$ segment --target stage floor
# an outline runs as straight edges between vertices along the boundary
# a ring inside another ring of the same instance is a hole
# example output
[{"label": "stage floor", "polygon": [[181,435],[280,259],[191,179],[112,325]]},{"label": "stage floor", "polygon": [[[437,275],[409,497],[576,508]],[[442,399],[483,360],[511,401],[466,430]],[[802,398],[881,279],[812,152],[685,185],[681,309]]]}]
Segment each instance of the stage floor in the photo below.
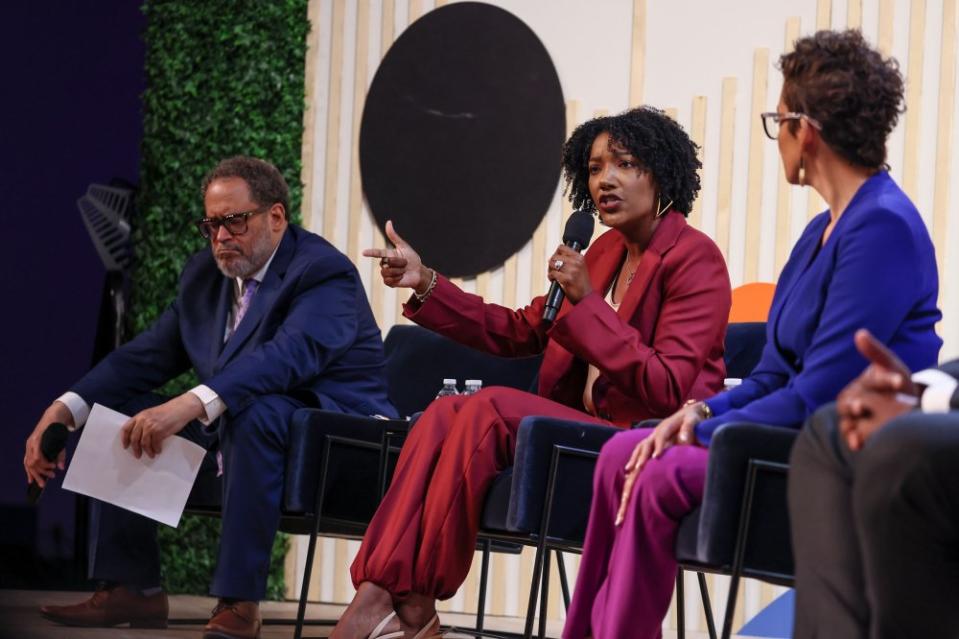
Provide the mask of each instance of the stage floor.
[{"label": "stage floor", "polygon": [[[45,604],[68,604],[82,601],[88,594],[71,592],[0,590],[0,639],[57,639],[61,638],[80,639],[184,639],[200,637],[202,626],[216,602],[213,598],[179,595],[170,597],[171,618],[196,620],[194,625],[171,624],[166,630],[133,630],[125,627],[110,629],[64,627],[45,620],[39,615],[38,607]],[[296,602],[266,602],[261,605],[263,616],[284,619],[294,619],[296,614]],[[308,604],[307,619],[334,619],[341,615],[344,605]],[[487,627],[492,631],[522,632],[523,621],[519,619],[487,616]],[[293,625],[265,625],[261,634],[262,639],[282,639],[292,638]],[[440,619],[445,626],[454,625],[471,626],[476,622],[472,615],[444,613]],[[308,626],[303,634],[308,637],[327,637],[331,626]],[[551,622],[548,626],[548,636],[558,637],[562,629],[558,622]],[[447,637],[468,637],[462,634],[450,632]]]}]

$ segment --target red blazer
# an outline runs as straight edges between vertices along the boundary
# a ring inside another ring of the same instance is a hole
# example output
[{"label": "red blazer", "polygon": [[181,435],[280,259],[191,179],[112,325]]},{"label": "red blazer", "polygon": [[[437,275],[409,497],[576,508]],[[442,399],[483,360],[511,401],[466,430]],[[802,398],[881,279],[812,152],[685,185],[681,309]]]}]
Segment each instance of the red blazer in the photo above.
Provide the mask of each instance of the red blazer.
[{"label": "red blazer", "polygon": [[537,297],[523,309],[511,310],[462,291],[442,276],[430,296],[422,305],[412,296],[403,313],[415,322],[466,345],[501,356],[529,356],[545,351],[540,371],[538,394],[585,412],[582,400],[588,361],[601,371],[592,391],[598,417],[623,425],[647,418],[664,417],[674,412],[688,399],[704,399],[722,390],[725,369],[723,357],[725,333],[731,301],[730,283],[724,259],[712,239],[688,225],[681,213],[669,212],[659,224],[617,312],[603,298],[625,258],[625,243],[619,232],[607,231],[595,241],[584,256],[594,291],[574,305],[565,300],[552,326],[542,320],[544,297]]}]

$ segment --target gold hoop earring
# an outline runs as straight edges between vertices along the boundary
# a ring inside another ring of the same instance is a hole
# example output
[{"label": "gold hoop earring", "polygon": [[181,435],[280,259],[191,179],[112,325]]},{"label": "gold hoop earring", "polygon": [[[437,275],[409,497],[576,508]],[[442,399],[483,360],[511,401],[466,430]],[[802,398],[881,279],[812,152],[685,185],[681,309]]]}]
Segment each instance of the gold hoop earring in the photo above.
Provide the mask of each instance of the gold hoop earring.
[{"label": "gold hoop earring", "polygon": [[657,200],[657,212],[656,217],[659,218],[663,216],[669,209],[673,202],[672,198],[664,207],[660,208],[661,199],[658,195]]},{"label": "gold hoop earring", "polygon": [[806,179],[804,164],[804,158],[800,155],[798,175],[799,186],[805,186],[805,177]]}]

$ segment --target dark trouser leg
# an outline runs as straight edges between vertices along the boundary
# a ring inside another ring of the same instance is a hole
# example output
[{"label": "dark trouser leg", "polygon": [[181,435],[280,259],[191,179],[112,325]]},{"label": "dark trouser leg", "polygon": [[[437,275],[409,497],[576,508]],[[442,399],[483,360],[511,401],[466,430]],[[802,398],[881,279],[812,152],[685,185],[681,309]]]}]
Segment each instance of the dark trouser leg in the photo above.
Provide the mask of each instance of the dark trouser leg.
[{"label": "dark trouser leg", "polygon": [[250,406],[238,413],[222,420],[219,432],[224,467],[222,532],[217,566],[210,593],[222,597],[254,601],[262,599],[265,594],[271,548],[279,523],[289,425],[294,411],[304,405],[286,396],[271,395],[258,398]]},{"label": "dark trouser leg", "polygon": [[796,601],[794,639],[801,639],[841,637],[845,639],[866,639],[870,613],[866,599],[860,547],[853,519],[853,455],[838,439],[838,419],[833,405],[828,405],[815,413],[802,430],[791,453],[788,493],[793,549],[796,566]]},{"label": "dark trouser leg", "polygon": [[[157,523],[153,520],[95,499],[90,499],[89,577],[94,580],[114,582],[136,589],[154,588],[160,585],[160,564],[157,540]],[[130,415],[162,403],[169,398],[149,393],[117,408],[122,413]],[[190,422],[178,435],[207,448],[215,441],[215,437],[204,432],[202,425],[197,422]],[[204,470],[216,465],[211,454],[204,462]]]},{"label": "dark trouser leg", "polygon": [[866,587],[872,617],[870,639],[930,639],[959,637],[959,415],[926,415],[913,413],[892,421],[873,436],[858,456],[853,490],[854,512],[862,548]]}]

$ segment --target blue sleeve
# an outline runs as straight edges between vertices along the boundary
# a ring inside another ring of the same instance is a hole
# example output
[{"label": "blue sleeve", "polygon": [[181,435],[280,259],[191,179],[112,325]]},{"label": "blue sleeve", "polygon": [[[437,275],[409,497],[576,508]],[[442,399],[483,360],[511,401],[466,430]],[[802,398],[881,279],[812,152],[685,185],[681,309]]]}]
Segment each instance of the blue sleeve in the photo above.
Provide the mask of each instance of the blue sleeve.
[{"label": "blue sleeve", "polygon": [[258,396],[277,393],[286,394],[305,385],[322,373],[355,342],[358,331],[357,296],[364,295],[357,273],[346,259],[337,257],[313,262],[301,276],[296,294],[284,319],[272,339],[239,356],[204,383],[221,397],[231,413],[240,412]]},{"label": "blue sleeve", "polygon": [[179,326],[179,302],[175,300],[150,327],[109,354],[70,389],[78,394],[89,404],[97,403],[115,407],[139,395],[152,391],[189,368],[190,362],[182,344]]},{"label": "blue sleeve", "polygon": [[697,425],[697,438],[706,445],[719,425],[739,421],[798,428],[816,408],[834,399],[842,388],[864,369],[866,362],[854,347],[853,334],[860,328],[867,328],[881,341],[888,343],[915,303],[917,293],[917,279],[922,255],[907,220],[891,211],[879,209],[861,217],[857,227],[851,228],[835,239],[839,242],[831,278],[824,286],[825,299],[819,321],[804,355],[802,369],[797,375],[762,394],[764,381],[750,382],[740,397],[752,396],[750,401]]}]

